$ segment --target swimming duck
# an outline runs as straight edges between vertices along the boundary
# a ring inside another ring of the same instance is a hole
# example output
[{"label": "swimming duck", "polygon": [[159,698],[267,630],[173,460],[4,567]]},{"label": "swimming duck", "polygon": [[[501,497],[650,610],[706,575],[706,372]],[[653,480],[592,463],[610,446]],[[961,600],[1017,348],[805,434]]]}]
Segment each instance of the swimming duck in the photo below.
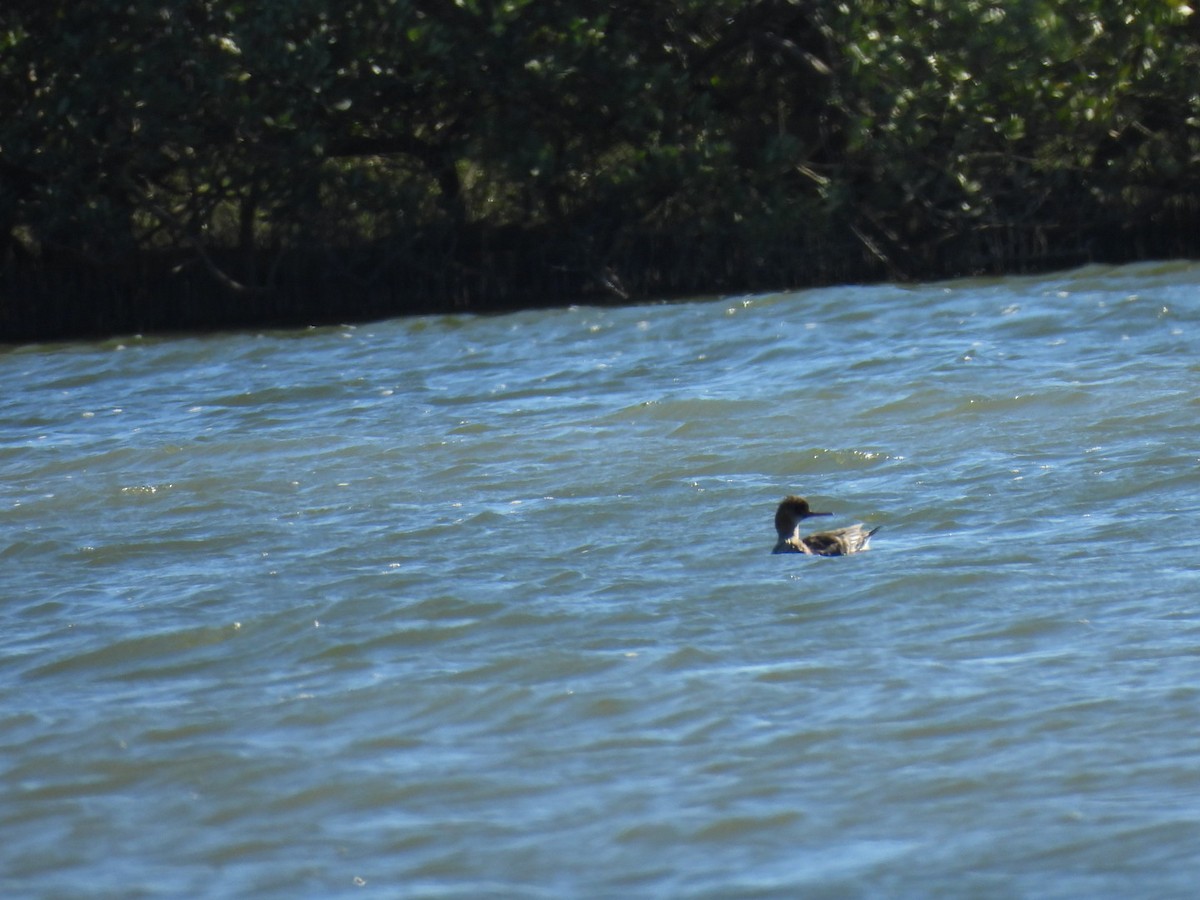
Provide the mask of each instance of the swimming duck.
[{"label": "swimming duck", "polygon": [[814,533],[804,537],[800,536],[799,525],[805,518],[816,516],[830,516],[831,512],[813,512],[805,498],[793,495],[787,497],[779,504],[775,517],[775,526],[778,538],[772,553],[802,553],[807,555],[828,556],[847,555],[868,550],[870,537],[880,529],[865,530],[861,523],[834,530]]}]

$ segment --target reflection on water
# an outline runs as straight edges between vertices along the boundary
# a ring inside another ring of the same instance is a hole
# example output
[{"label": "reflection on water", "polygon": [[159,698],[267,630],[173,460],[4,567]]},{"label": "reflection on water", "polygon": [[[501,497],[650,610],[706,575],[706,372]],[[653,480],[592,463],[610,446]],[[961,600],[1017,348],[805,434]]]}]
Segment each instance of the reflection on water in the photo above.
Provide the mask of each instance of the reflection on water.
[{"label": "reflection on water", "polygon": [[[1196,566],[1200,267],[1167,263],[1030,278],[836,289],[679,304],[392,321],[354,328],[15,348],[0,356],[9,395],[0,410],[0,557],[5,565],[0,889],[9,896],[403,896],[1188,895],[1198,875],[1193,709],[1200,630]],[[843,524],[883,525],[870,553],[839,560],[770,555],[774,505],[787,492],[802,492]]]}]

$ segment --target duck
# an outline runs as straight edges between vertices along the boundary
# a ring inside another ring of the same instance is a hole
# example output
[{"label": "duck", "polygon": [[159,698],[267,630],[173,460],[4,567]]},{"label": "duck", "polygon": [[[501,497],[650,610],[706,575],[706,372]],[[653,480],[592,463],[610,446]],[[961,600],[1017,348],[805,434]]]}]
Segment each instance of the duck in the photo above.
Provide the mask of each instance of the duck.
[{"label": "duck", "polygon": [[869,549],[869,540],[879,529],[879,527],[867,531],[861,523],[842,528],[800,536],[800,523],[806,518],[818,516],[831,516],[832,512],[818,512],[811,510],[808,500],[791,494],[780,502],[775,515],[775,526],[778,537],[773,554],[798,553],[817,556],[840,556],[863,552]]}]

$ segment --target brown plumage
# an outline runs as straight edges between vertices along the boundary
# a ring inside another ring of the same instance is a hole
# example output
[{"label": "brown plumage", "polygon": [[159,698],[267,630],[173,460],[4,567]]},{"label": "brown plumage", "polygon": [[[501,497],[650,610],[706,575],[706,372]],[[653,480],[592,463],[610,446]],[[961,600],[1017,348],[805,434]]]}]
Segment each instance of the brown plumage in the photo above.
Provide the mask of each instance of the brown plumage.
[{"label": "brown plumage", "polygon": [[800,536],[799,527],[802,520],[814,516],[827,516],[833,513],[812,511],[804,498],[792,495],[785,498],[778,506],[775,517],[775,526],[778,538],[772,553],[802,553],[807,555],[830,556],[847,555],[868,550],[870,537],[880,529],[865,530],[863,525],[859,524],[824,532],[817,532],[804,537]]}]

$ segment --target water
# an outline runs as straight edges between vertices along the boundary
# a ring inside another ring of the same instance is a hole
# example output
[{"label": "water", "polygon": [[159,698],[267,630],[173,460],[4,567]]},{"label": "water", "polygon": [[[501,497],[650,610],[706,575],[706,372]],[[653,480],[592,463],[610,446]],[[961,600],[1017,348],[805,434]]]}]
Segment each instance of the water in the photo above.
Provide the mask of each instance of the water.
[{"label": "water", "polygon": [[[518,897],[1191,896],[1200,874],[1200,582],[1197,578],[1200,440],[1200,264],[1172,263],[910,287],[857,287],[655,306],[415,319],[348,328],[19,348],[0,354],[7,397],[0,407],[0,616],[0,895],[15,897]],[[836,560],[770,555],[774,504],[793,490],[838,515],[818,523],[882,525],[871,553]]]}]

